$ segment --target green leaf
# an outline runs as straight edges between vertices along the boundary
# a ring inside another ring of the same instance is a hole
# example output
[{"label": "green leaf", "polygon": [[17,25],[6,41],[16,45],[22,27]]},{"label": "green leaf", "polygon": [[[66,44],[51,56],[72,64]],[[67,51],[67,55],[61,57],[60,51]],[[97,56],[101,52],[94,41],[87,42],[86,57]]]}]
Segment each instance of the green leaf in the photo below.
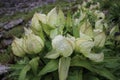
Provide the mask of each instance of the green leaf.
[{"label": "green leaf", "polygon": [[70,65],[71,58],[69,57],[62,57],[61,59],[60,57],[59,64],[59,80],[66,80],[67,78]]},{"label": "green leaf", "polygon": [[70,71],[69,74],[68,79],[66,80],[83,80],[82,77],[82,70],[76,69],[74,69]]},{"label": "green leaf", "polygon": [[76,39],[77,38],[81,35],[79,35],[79,30],[77,26],[74,26],[72,27],[73,31],[73,35]]},{"label": "green leaf", "polygon": [[119,60],[120,62],[120,57],[115,57],[115,59],[112,55],[112,57],[108,57],[104,59],[104,66],[108,68],[110,68],[114,70],[114,69],[118,69],[119,65],[120,67],[120,63]]},{"label": "green leaf", "polygon": [[56,29],[51,30],[50,34],[50,38],[53,39],[54,39],[54,37],[58,35],[58,28],[54,28]]},{"label": "green leaf", "polygon": [[58,60],[51,60],[51,61],[47,63],[45,67],[39,72],[38,76],[41,76],[46,74],[50,72],[52,72],[58,69]]},{"label": "green leaf", "polygon": [[47,75],[46,77],[45,75],[45,80],[53,80],[52,77],[52,75]]},{"label": "green leaf", "polygon": [[67,13],[66,24],[67,29],[68,28],[72,27],[72,18],[70,17],[72,17],[70,12]]},{"label": "green leaf", "polygon": [[71,66],[76,66],[83,67],[90,70],[91,71],[93,71],[93,69],[90,63],[86,60],[81,60],[79,56],[76,56],[72,58],[71,62]]},{"label": "green leaf", "polygon": [[41,77],[37,76],[34,75],[29,72],[27,75],[25,80],[40,80]]},{"label": "green leaf", "polygon": [[90,61],[80,59],[80,57],[79,56],[75,56],[71,61],[72,61],[71,64],[71,66],[74,66],[83,67],[91,71],[92,72],[94,72],[104,77],[105,77],[110,80],[116,80],[115,76],[108,70],[105,68],[101,68],[99,67],[98,69],[98,66],[94,66],[94,65],[90,63]]},{"label": "green leaf", "polygon": [[27,73],[30,69],[30,65],[27,65],[21,70],[20,75],[18,80],[25,80],[26,79],[26,75]]},{"label": "green leaf", "polygon": [[52,74],[53,78],[52,80],[58,80],[59,79],[58,70],[56,71]]},{"label": "green leaf", "polygon": [[58,14],[58,25],[61,26],[65,25],[65,17],[63,12],[59,7]]},{"label": "green leaf", "polygon": [[44,36],[42,27],[39,21],[39,14],[37,13],[35,13],[32,19],[31,26],[31,28],[36,35],[39,35],[42,39],[43,40],[44,40]]},{"label": "green leaf", "polygon": [[92,75],[89,73],[90,74],[85,74],[84,79],[85,80],[99,80],[96,76]]},{"label": "green leaf", "polygon": [[57,12],[56,7],[52,9],[47,15],[47,24],[54,28],[55,28],[55,27],[57,24],[58,16]]},{"label": "green leaf", "polygon": [[50,31],[56,28],[53,28],[50,26],[41,22],[41,24],[43,27],[44,32],[48,35],[50,35]]},{"label": "green leaf", "polygon": [[36,75],[37,73],[39,62],[38,64],[39,58],[40,57],[35,57],[37,58],[33,58],[29,63],[32,69],[34,74]]},{"label": "green leaf", "polygon": [[94,68],[94,72],[95,72],[100,75],[105,77],[110,80],[116,80],[116,78],[110,71],[105,68]]},{"label": "green leaf", "polygon": [[40,80],[42,78],[40,77],[34,77],[34,78],[30,80]]}]

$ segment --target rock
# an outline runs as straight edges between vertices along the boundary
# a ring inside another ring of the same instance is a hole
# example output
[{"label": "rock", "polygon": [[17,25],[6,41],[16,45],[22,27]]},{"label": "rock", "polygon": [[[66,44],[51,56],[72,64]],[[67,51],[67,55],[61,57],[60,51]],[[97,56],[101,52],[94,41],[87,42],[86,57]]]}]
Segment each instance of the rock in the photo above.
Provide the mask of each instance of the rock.
[{"label": "rock", "polygon": [[2,53],[5,53],[5,49],[0,48],[0,57]]},{"label": "rock", "polygon": [[[13,39],[1,39],[1,41],[0,41],[0,54],[2,53],[5,53],[6,50],[10,44],[12,43]],[[0,55],[1,56],[1,55]],[[1,59],[1,58],[0,58]]]},{"label": "rock", "polygon": [[0,42],[0,53],[2,53],[2,44]]},{"label": "rock", "polygon": [[3,32],[0,32],[0,40],[3,36]]},{"label": "rock", "polygon": [[9,67],[4,65],[1,65],[0,63],[0,75],[4,73],[8,72]]},{"label": "rock", "polygon": [[[0,22],[0,30],[4,25],[7,24],[8,22],[4,22],[2,23],[2,22]],[[1,31],[1,30],[0,31]]]},{"label": "rock", "polygon": [[12,39],[4,39],[2,42],[3,45],[4,43],[4,46],[7,46],[11,44],[12,43]]},{"label": "rock", "polygon": [[0,39],[4,37],[5,33],[5,31],[1,29],[0,32]]},{"label": "rock", "polygon": [[53,3],[57,0],[46,0],[47,3]]},{"label": "rock", "polygon": [[0,29],[4,24],[0,22]]},{"label": "rock", "polygon": [[0,32],[0,38],[2,38],[2,34]]},{"label": "rock", "polygon": [[9,22],[5,25],[4,26],[3,28],[6,30],[8,30],[18,25],[23,22],[23,19],[16,19],[18,20],[14,20]]},{"label": "rock", "polygon": [[40,0],[0,0],[1,4],[3,4],[2,8],[1,6],[0,9],[0,15],[12,15],[16,13],[17,12],[26,11],[26,7],[29,11],[32,10],[28,8],[35,8],[37,6],[41,6],[42,5],[44,1]]}]

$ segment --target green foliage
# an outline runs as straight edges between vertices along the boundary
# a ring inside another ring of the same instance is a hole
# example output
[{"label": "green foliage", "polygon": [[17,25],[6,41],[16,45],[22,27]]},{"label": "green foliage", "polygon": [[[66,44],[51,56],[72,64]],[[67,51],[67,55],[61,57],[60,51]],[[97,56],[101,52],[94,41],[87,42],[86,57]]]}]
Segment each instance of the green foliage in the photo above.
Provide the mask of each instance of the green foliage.
[{"label": "green foliage", "polygon": [[20,73],[19,79],[17,80],[25,80],[26,79],[26,75],[29,70],[30,70],[30,66],[28,65],[26,65],[22,70]]},{"label": "green foliage", "polygon": [[[28,39],[30,45],[29,46],[22,43],[21,44],[22,47],[17,46],[17,49],[22,48],[26,55],[25,55],[21,58],[16,57],[16,63],[11,66],[11,74],[8,76],[13,80],[17,80],[17,78],[20,80],[118,80],[120,75],[119,70],[120,72],[120,68],[118,68],[120,65],[120,61],[119,48],[120,50],[119,42],[112,38],[116,30],[116,29],[112,31],[110,35],[106,35],[105,33],[108,28],[107,24],[105,21],[105,17],[104,13],[98,10],[98,5],[94,7],[90,8],[91,4],[93,7],[94,5],[91,1],[89,5],[89,7],[87,2],[85,2],[81,5],[79,5],[78,9],[73,15],[69,11],[66,17],[60,9],[61,8],[54,8],[47,14],[36,13],[34,14],[38,16],[34,16],[35,22],[34,21],[32,22],[36,25],[32,25],[27,31],[27,28],[24,35],[23,33],[23,38],[19,38],[24,40],[25,42],[23,43],[28,43],[28,42],[25,37],[28,36],[35,35],[36,37]],[[27,51],[28,47],[31,52],[33,49],[37,54]],[[44,34],[42,40],[37,37],[42,37],[41,36],[40,33]],[[40,48],[41,45],[44,45],[44,48]],[[36,51],[38,47],[40,51],[36,52]],[[41,43],[41,44],[37,46],[36,43]],[[36,39],[32,42],[31,39]],[[39,42],[35,43],[38,39]],[[32,33],[32,30],[36,30],[34,31]],[[30,47],[34,47],[34,49],[32,48]],[[26,49],[24,48],[27,47]],[[27,53],[32,53],[30,54]]]},{"label": "green foliage", "polygon": [[6,33],[6,35],[10,35],[18,37],[21,37],[23,32],[24,32],[23,27],[24,26],[16,26],[16,27],[10,30]]},{"label": "green foliage", "polygon": [[70,65],[71,58],[67,57],[67,58],[62,57],[61,59],[60,57],[59,66],[59,70],[58,68],[59,72],[59,79],[62,80],[66,80],[67,78]]},{"label": "green foliage", "polygon": [[106,69],[102,67],[102,68],[97,66],[97,65],[92,64],[90,61],[85,60],[81,60],[79,56],[76,56],[72,59],[71,66],[76,66],[83,67],[91,71],[92,72],[94,72],[109,79],[110,80],[116,80],[115,76],[112,74],[110,73],[112,72],[108,72],[110,71]]},{"label": "green foliage", "polygon": [[0,57],[0,63],[4,64],[9,62],[11,58],[11,56],[6,53],[7,54],[2,54],[1,52]]},{"label": "green foliage", "polygon": [[109,20],[111,20],[111,22],[115,23],[113,24],[118,24],[120,28],[120,13],[119,15],[120,11],[120,1],[115,3],[114,3],[110,9],[109,14]]},{"label": "green foliage", "polygon": [[51,60],[51,61],[47,63],[43,69],[39,72],[38,76],[41,76],[46,74],[50,72],[56,71],[58,68],[58,60]]}]

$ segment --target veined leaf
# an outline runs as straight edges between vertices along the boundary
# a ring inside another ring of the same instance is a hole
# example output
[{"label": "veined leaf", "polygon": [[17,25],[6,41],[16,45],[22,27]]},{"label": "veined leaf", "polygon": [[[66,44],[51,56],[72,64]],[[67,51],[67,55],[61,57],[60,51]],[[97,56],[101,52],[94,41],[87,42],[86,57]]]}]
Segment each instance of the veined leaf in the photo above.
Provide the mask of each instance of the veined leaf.
[{"label": "veined leaf", "polygon": [[100,80],[100,79],[90,73],[86,73],[88,74],[84,74],[84,80]]},{"label": "veined leaf", "polygon": [[52,28],[50,25],[42,23],[43,22],[40,22],[43,27],[42,27],[44,32],[48,35],[50,35],[50,31],[56,28]]},{"label": "veined leaf", "polygon": [[81,35],[79,35],[79,30],[77,26],[74,26],[72,27],[73,31],[73,35],[76,39],[77,38]]},{"label": "veined leaf", "polygon": [[50,31],[50,38],[53,39],[54,39],[54,37],[58,35],[58,28],[56,28]]},{"label": "veined leaf", "polygon": [[110,80],[116,80],[115,76],[108,70],[105,68],[98,68],[94,66],[89,62],[86,60],[81,60],[79,56],[75,56],[71,61],[71,66],[74,66],[83,67],[91,71],[92,72],[94,72],[104,77],[105,77]]},{"label": "veined leaf", "polygon": [[39,64],[38,65],[39,57],[35,57],[37,58],[33,58],[29,63],[32,69],[34,74],[38,74],[37,73],[38,66]]},{"label": "veined leaf", "polygon": [[72,26],[72,20],[70,12],[68,12],[66,20],[66,27],[69,28]]},{"label": "veined leaf", "polygon": [[49,61],[47,65],[46,63],[46,66],[39,72],[38,76],[41,76],[46,74],[50,72],[52,72],[58,69],[58,60],[51,60],[50,63]]},{"label": "veined leaf", "polygon": [[57,12],[56,7],[52,9],[47,15],[47,24],[54,28],[55,28],[55,27],[57,23],[58,16]]},{"label": "veined leaf", "polygon": [[67,78],[70,65],[71,58],[69,57],[62,57],[61,59],[60,57],[59,64],[59,70],[58,68],[59,72],[59,80],[66,80]]},{"label": "veined leaf", "polygon": [[68,80],[83,80],[82,77],[82,69],[80,70],[78,69],[74,69],[70,71],[68,76]]},{"label": "veined leaf", "polygon": [[27,73],[30,69],[30,65],[27,65],[21,70],[20,75],[18,80],[25,80],[26,79],[26,75]]}]

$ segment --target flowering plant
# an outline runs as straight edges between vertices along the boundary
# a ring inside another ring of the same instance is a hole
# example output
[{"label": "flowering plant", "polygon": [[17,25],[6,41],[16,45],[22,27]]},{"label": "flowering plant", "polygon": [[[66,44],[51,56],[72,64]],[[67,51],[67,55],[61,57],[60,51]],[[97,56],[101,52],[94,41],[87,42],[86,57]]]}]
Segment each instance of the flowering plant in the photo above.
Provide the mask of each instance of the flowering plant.
[{"label": "flowering plant", "polygon": [[[111,80],[115,80],[114,76],[108,71],[105,69],[102,70],[106,73],[104,73],[96,67],[93,67],[93,63],[99,63],[104,61],[104,54],[102,50],[104,46],[106,39],[105,29],[107,28],[107,24],[104,22],[105,16],[104,14],[95,7],[99,7],[98,2],[96,6],[93,5],[87,8],[86,6],[87,4],[85,1],[83,4],[78,6],[78,11],[75,12],[73,16],[69,16],[69,15],[66,17],[61,9],[57,7],[53,8],[47,15],[39,13],[35,13],[32,19],[31,26],[29,29],[25,28],[25,33],[21,39],[17,38],[13,41],[12,46],[13,54],[19,57],[23,57],[23,60],[27,58],[27,62],[24,64],[26,64],[23,69],[20,73],[19,80],[45,80],[49,79],[50,80],[61,80],[82,80],[83,67],[98,74],[107,78]],[[76,66],[80,68],[80,72],[79,70],[75,70],[74,72],[75,76],[70,75],[71,70],[73,70],[72,67],[76,67]],[[47,78],[44,77],[48,73],[53,73],[48,75]],[[94,80],[100,80],[96,77],[94,77]],[[56,70],[58,70],[58,76],[57,78]],[[29,74],[28,72],[30,72],[34,74],[34,75]],[[78,79],[73,78],[77,78],[78,75],[80,75]],[[34,77],[31,79],[31,75],[32,76]],[[94,16],[94,18],[92,17],[90,16]]]}]

